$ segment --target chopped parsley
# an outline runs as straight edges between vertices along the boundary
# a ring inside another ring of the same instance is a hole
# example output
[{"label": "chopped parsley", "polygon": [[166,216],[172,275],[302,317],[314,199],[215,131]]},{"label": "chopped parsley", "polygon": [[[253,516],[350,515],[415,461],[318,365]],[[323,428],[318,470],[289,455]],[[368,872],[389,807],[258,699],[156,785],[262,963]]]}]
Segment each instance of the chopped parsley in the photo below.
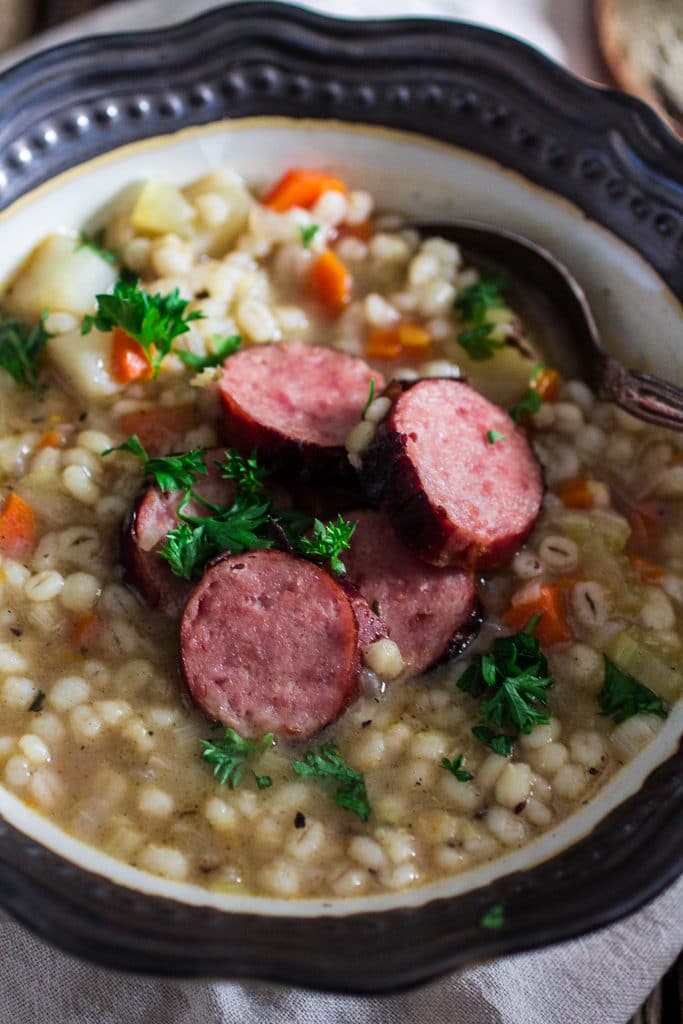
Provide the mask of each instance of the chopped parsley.
[{"label": "chopped parsley", "polygon": [[248,457],[243,457],[233,449],[227,449],[224,455],[224,461],[216,464],[224,478],[234,481],[242,492],[252,496],[263,492],[265,479],[269,472],[264,468],[259,466],[255,454]]},{"label": "chopped parsley", "polygon": [[206,474],[207,470],[204,459],[204,451],[197,449],[177,456],[157,457],[150,458],[137,436],[133,435],[122,444],[102,452],[103,457],[118,450],[130,453],[143,460],[143,471],[144,475],[153,477],[161,491],[184,490],[191,488],[198,474]]},{"label": "chopped parsley", "polygon": [[542,396],[535,386],[535,382],[545,368],[543,363],[537,363],[530,379],[529,385],[520,398],[510,410],[510,415],[513,420],[518,423],[522,421],[525,417],[533,415],[539,411],[543,402]]},{"label": "chopped parsley", "polygon": [[369,385],[368,396],[360,418],[364,418],[368,410],[374,399],[375,391],[375,383],[374,378],[371,378]]},{"label": "chopped parsley", "polygon": [[242,344],[242,337],[236,334],[223,337],[217,335],[213,335],[214,352],[205,356],[200,356],[188,351],[178,350],[175,352],[185,366],[197,372],[220,365],[230,356],[237,352]]},{"label": "chopped parsley", "polygon": [[304,756],[303,760],[295,761],[292,766],[295,773],[304,777],[317,778],[334,783],[336,787],[331,797],[337,805],[358,815],[362,822],[367,822],[371,812],[363,774],[347,766],[333,741],[322,744],[317,750],[310,750]]},{"label": "chopped parsley", "polygon": [[484,361],[490,359],[496,350],[504,347],[505,342],[492,337],[496,325],[487,319],[489,311],[494,308],[505,308],[505,302],[502,294],[508,282],[504,273],[481,277],[478,281],[461,291],[455,298],[454,307],[458,311],[461,323],[468,326],[458,334],[458,342],[467,352],[470,358],[475,361]]},{"label": "chopped parsley", "polygon": [[505,924],[505,909],[503,901],[491,906],[482,917],[480,921],[481,927],[489,929],[499,929]]},{"label": "chopped parsley", "polygon": [[112,265],[118,264],[119,258],[115,251],[105,246],[106,231],[106,227],[102,227],[95,232],[91,234],[83,230],[79,232],[79,239],[75,249],[87,248],[96,253],[104,261]]},{"label": "chopped parsley", "polygon": [[604,685],[597,698],[603,715],[611,716],[617,724],[637,714],[647,713],[666,718],[669,713],[669,706],[651,690],[632,676],[622,670],[604,655],[605,673]]},{"label": "chopped parsley", "polygon": [[190,321],[203,318],[204,314],[199,309],[187,313],[188,300],[182,299],[177,288],[167,295],[151,294],[139,286],[139,282],[119,279],[114,288],[113,294],[96,294],[97,312],[83,318],[81,333],[86,334],[94,327],[102,331],[110,331],[118,327],[139,343],[156,377],[163,360],[170,352],[175,338],[188,331]]},{"label": "chopped parsley", "polygon": [[261,790],[269,788],[272,786],[272,780],[271,776],[265,775],[259,775],[254,770],[253,774],[258,788]]},{"label": "chopped parsley", "polygon": [[44,328],[47,312],[43,313],[37,325],[28,324],[0,309],[0,366],[5,370],[18,382],[37,392],[43,390],[45,386],[38,377],[38,365],[45,346],[51,336]]},{"label": "chopped parsley", "polygon": [[[259,755],[273,744],[273,733],[268,733],[258,741],[244,738],[231,728],[226,728],[223,738],[216,740],[200,740],[203,759],[213,767],[213,773],[219,783],[228,785],[230,789],[236,789],[242,778],[246,764],[251,759]],[[268,776],[257,776],[254,772],[259,788],[267,788],[272,782]],[[268,782],[262,781],[268,778]]]},{"label": "chopped parsley", "polygon": [[538,725],[547,723],[550,717],[545,710],[548,703],[547,689],[551,684],[547,661],[540,649],[538,639],[532,635],[538,621],[538,616],[534,616],[523,630],[511,636],[496,638],[490,652],[479,655],[457,682],[458,687],[480,701],[481,723],[472,730],[476,738],[505,757],[510,753],[511,745],[520,733],[528,734]]},{"label": "chopped parsley", "polygon": [[302,225],[299,230],[300,230],[301,241],[304,248],[309,249],[320,228],[319,224],[311,224],[309,225]]},{"label": "chopped parsley", "polygon": [[450,760],[444,756],[441,761],[441,767],[450,772],[458,781],[463,782],[469,781],[473,778],[472,774],[465,770],[462,766],[464,758],[463,753]]},{"label": "chopped parsley", "polygon": [[314,559],[329,560],[330,569],[335,573],[340,574],[345,572],[345,567],[339,556],[343,550],[349,547],[351,537],[355,530],[356,524],[346,520],[339,514],[337,520],[325,523],[316,518],[313,523],[311,536],[301,535],[295,543],[297,551],[307,557]]},{"label": "chopped parsley", "polygon": [[487,439],[490,444],[494,444],[499,441],[505,441],[505,435],[495,430],[488,430],[487,433]]}]

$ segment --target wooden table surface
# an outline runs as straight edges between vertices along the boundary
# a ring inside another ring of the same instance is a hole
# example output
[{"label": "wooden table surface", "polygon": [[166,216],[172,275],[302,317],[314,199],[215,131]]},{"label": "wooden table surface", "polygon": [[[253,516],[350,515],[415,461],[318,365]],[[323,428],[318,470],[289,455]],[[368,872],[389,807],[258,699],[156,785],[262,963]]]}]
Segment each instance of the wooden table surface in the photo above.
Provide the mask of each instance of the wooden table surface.
[{"label": "wooden table surface", "polygon": [[[0,0],[0,51],[32,35],[72,18],[105,5],[108,0]],[[656,988],[629,1024],[683,1024],[683,955]],[[599,1020],[591,1024],[602,1024]]]}]

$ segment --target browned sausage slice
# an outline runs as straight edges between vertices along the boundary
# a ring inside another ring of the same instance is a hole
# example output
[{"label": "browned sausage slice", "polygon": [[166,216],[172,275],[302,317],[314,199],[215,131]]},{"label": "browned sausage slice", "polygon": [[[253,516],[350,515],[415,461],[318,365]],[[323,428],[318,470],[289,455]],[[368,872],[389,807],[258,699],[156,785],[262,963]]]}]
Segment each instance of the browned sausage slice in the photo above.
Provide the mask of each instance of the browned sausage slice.
[{"label": "browned sausage slice", "polygon": [[541,469],[526,436],[505,411],[461,381],[449,379],[426,379],[410,385],[391,385],[388,391],[394,402],[363,457],[361,476],[371,498],[382,503],[402,541],[426,561],[436,566],[455,565],[479,569],[493,567],[508,562],[530,531],[540,511],[543,492]]},{"label": "browned sausage slice", "polygon": [[415,676],[442,660],[461,652],[477,632],[481,621],[473,573],[454,569],[438,569],[425,564],[403,545],[383,511],[359,510],[348,514],[348,518],[357,523],[349,549],[342,554],[348,577],[356,585],[387,627],[389,635],[399,647],[405,666],[404,677]]},{"label": "browned sausage slice", "polygon": [[[149,605],[172,617],[179,615],[193,585],[172,572],[169,565],[158,555],[167,535],[178,523],[176,512],[183,494],[179,491],[163,492],[154,484],[148,484],[138,498],[129,521],[124,527],[122,543],[122,559],[130,582]],[[215,461],[222,461],[225,449],[217,448],[206,451],[205,462],[208,472],[206,476],[198,476],[195,488],[205,499],[217,504],[231,504],[235,492],[234,483],[223,478],[215,465]],[[188,515],[207,514],[199,503],[193,501],[184,508]]]},{"label": "browned sausage slice", "polygon": [[352,607],[340,584],[322,568],[283,552],[268,550],[224,557],[209,567],[188,600],[180,625],[180,665],[191,697],[208,717],[221,722],[249,738],[272,732],[286,740],[304,740],[335,720],[357,693],[359,675],[358,630]]},{"label": "browned sausage slice", "polygon": [[256,450],[262,460],[276,467],[277,471],[313,481],[330,480],[340,483],[354,478],[344,448],[347,435],[359,420],[368,398],[371,380],[377,390],[384,386],[383,375],[372,370],[364,361],[326,347],[291,342],[249,347],[230,357],[225,363],[218,385],[222,408],[221,428],[223,439],[246,455]]}]

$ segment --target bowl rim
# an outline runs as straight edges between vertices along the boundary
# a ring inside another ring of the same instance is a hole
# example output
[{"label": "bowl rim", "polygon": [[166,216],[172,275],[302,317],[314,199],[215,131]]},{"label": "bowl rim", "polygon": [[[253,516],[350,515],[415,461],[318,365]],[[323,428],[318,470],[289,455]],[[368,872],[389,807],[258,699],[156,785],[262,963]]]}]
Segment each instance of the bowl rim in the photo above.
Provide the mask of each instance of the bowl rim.
[{"label": "bowl rim", "polygon": [[[378,125],[415,132],[486,156],[572,202],[643,255],[681,300],[683,291],[683,146],[653,111],[637,99],[581,81],[521,41],[473,25],[427,19],[339,20],[282,4],[250,3],[219,8],[162,31],[97,36],[63,44],[29,58],[0,75],[7,113],[0,121],[0,210],[64,170],[133,141],[231,117],[271,115]],[[178,976],[261,977],[343,992],[384,992],[412,986],[465,963],[569,938],[614,921],[651,898],[683,871],[683,744],[646,779],[639,793],[620,804],[589,835],[550,860],[495,880],[486,887],[416,907],[331,917],[259,917],[189,905],[127,889],[72,864],[0,819],[0,904],[40,934],[65,949],[109,966]],[[495,902],[505,905],[505,923],[497,930],[482,928],[482,915]],[[162,84],[156,70],[162,51],[167,71]]]}]

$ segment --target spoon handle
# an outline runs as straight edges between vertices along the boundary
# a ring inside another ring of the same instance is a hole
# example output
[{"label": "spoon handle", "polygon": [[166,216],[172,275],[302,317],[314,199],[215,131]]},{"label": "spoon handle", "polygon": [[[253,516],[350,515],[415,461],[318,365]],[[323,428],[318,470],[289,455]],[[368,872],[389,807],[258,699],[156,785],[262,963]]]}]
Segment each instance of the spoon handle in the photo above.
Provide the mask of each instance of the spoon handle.
[{"label": "spoon handle", "polygon": [[683,389],[663,380],[638,371],[631,370],[607,355],[602,365],[598,390],[601,398],[615,403],[628,412],[640,419],[656,425],[683,432]]}]

